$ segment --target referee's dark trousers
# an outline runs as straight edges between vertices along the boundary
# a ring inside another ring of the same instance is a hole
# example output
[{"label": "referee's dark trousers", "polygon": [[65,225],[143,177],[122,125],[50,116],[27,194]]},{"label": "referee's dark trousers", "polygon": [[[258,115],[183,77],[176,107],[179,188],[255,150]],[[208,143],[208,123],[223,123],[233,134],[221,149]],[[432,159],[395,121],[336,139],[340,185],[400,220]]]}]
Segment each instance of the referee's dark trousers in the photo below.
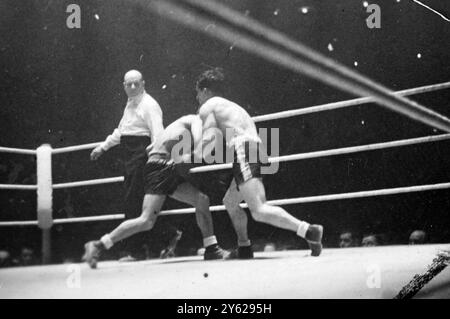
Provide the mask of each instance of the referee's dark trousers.
[{"label": "referee's dark trousers", "polygon": [[[151,142],[151,138],[144,136],[122,136],[120,143],[125,151],[125,169],[124,192],[124,202],[125,218],[130,219],[138,217],[141,215],[144,195],[144,175],[143,177],[144,167],[148,158],[146,152],[146,148]],[[132,254],[133,257],[138,258],[143,258],[143,250],[142,246],[146,243],[146,233],[140,233],[128,238],[124,243],[124,250]]]}]

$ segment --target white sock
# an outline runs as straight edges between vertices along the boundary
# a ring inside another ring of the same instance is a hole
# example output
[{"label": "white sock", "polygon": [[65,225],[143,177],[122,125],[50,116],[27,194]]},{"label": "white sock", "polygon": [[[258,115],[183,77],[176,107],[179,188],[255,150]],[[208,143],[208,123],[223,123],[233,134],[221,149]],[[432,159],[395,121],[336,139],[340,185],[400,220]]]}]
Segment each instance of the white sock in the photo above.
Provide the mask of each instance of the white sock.
[{"label": "white sock", "polygon": [[203,244],[205,248],[212,245],[217,244],[217,240],[215,235],[208,237],[203,239]]},{"label": "white sock", "polygon": [[297,235],[303,238],[305,238],[307,231],[310,225],[309,223],[302,221],[301,221],[297,231]]},{"label": "white sock", "polygon": [[251,245],[251,241],[249,240],[245,241],[238,241],[238,246],[241,247],[250,247]]},{"label": "white sock", "polygon": [[109,234],[107,234],[102,237],[101,237],[100,241],[102,242],[106,249],[110,249],[114,244]]}]

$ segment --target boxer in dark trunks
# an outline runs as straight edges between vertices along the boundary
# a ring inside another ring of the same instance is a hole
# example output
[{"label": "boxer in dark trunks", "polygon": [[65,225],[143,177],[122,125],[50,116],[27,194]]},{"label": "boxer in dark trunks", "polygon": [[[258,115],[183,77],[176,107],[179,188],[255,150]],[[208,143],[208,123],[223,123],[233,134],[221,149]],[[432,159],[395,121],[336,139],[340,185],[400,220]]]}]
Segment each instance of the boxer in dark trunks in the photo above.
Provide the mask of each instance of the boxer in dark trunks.
[{"label": "boxer in dark trunks", "polygon": [[[170,124],[155,140],[147,149],[148,153],[148,160],[144,168],[145,190],[142,213],[140,217],[134,219],[126,220],[110,233],[105,235],[99,240],[85,243],[85,254],[83,258],[92,268],[96,268],[98,260],[102,251],[110,248],[116,243],[137,233],[152,229],[167,196],[195,207],[197,223],[202,233],[205,249],[204,260],[228,258],[229,253],[221,249],[214,235],[212,218],[209,208],[209,198],[188,182],[177,172],[177,163],[190,162],[191,154],[190,150],[191,140],[201,140],[202,128],[202,123],[198,115],[187,115]],[[183,149],[177,148],[184,145],[188,147]]]}]

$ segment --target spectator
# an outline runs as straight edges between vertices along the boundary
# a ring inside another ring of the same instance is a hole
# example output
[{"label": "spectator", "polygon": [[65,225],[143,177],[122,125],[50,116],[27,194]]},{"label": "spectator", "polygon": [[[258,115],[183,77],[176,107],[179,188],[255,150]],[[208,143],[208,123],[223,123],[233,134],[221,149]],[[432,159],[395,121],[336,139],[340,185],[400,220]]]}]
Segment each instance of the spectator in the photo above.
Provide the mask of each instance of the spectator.
[{"label": "spectator", "polygon": [[375,235],[366,235],[362,240],[362,244],[360,244],[364,247],[372,247],[381,245],[380,238],[379,236]]},{"label": "spectator", "polygon": [[11,258],[10,259],[10,254],[8,251],[4,250],[0,250],[0,268],[9,267],[13,266],[12,265]]},{"label": "spectator", "polygon": [[426,232],[422,230],[415,230],[410,234],[409,241],[409,245],[416,245],[425,244],[427,240]]},{"label": "spectator", "polygon": [[267,243],[264,247],[264,252],[272,252],[276,251],[276,247],[275,243]]},{"label": "spectator", "polygon": [[28,266],[35,265],[36,263],[34,252],[31,248],[25,247],[24,246],[21,250],[21,252],[18,260],[16,260],[16,264],[19,266]]},{"label": "spectator", "polygon": [[339,239],[339,247],[341,248],[345,248],[354,247],[358,246],[357,241],[357,239],[352,232],[348,231],[345,231],[341,233]]}]

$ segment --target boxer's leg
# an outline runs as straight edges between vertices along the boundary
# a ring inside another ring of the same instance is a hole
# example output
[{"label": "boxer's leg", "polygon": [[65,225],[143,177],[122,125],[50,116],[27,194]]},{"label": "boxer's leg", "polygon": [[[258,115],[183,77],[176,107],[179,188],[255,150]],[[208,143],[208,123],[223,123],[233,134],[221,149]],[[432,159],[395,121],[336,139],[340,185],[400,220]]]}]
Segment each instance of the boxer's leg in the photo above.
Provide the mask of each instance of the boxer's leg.
[{"label": "boxer's leg", "polygon": [[248,205],[251,213],[253,217],[256,221],[266,223],[276,227],[293,231],[299,236],[307,240],[312,250],[312,255],[316,256],[320,255],[322,247],[321,243],[323,231],[322,225],[311,225],[304,221],[299,220],[280,207],[267,204],[264,186],[261,179],[257,178],[252,178],[239,186],[241,194]]},{"label": "boxer's leg", "polygon": [[196,211],[195,214],[197,223],[201,231],[203,238],[203,244],[205,248],[205,252],[204,256],[205,260],[218,259],[222,259],[228,257],[229,253],[221,249],[214,234],[213,222],[210,210],[209,209],[209,197],[201,192],[189,183],[184,183],[179,185],[171,197],[177,200],[188,204],[194,207]]}]

